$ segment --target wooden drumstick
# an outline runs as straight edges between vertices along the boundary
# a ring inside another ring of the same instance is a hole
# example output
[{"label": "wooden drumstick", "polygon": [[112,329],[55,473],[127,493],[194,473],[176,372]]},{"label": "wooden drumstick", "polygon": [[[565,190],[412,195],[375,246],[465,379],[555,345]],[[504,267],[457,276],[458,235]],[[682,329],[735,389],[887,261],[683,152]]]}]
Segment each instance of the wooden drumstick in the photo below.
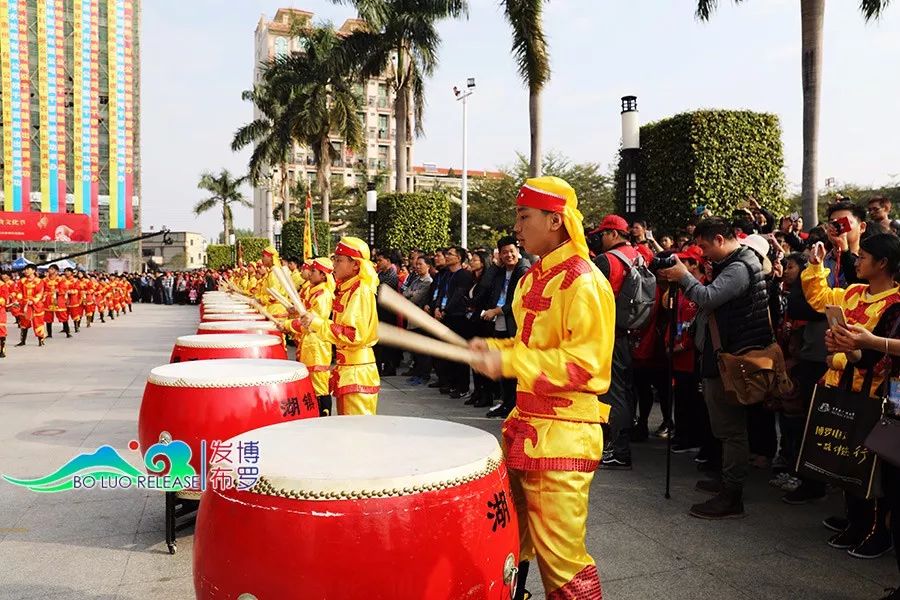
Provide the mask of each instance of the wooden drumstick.
[{"label": "wooden drumstick", "polygon": [[432,317],[412,302],[388,286],[382,284],[378,291],[378,304],[404,317],[414,324],[443,341],[463,348],[468,346],[466,340],[451,330],[445,325]]},{"label": "wooden drumstick", "polygon": [[273,288],[268,286],[267,290],[272,297],[276,299],[279,303],[287,309],[292,309],[293,307],[291,301],[286,298]]},{"label": "wooden drumstick", "polygon": [[467,364],[472,364],[480,362],[479,354],[474,351],[452,344],[438,340],[384,323],[378,323],[378,342],[401,348],[417,353],[426,354],[439,358]]},{"label": "wooden drumstick", "polygon": [[303,304],[288,275],[280,268],[274,265],[272,268],[276,278],[285,289],[287,293],[292,305],[299,315],[303,316],[307,312]]}]

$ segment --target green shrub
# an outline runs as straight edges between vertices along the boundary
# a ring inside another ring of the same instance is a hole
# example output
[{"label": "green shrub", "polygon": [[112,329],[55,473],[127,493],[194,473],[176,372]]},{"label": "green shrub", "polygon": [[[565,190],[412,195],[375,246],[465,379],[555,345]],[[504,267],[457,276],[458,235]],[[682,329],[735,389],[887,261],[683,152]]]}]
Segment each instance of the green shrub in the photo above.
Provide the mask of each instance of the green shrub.
[{"label": "green shrub", "polygon": [[450,202],[447,192],[438,190],[426,192],[400,193],[379,195],[375,223],[375,247],[382,249],[391,249],[406,251],[415,248],[430,251],[450,244]]},{"label": "green shrub", "polygon": [[263,250],[271,244],[267,238],[253,238],[244,238],[239,241],[242,250],[244,263],[253,262],[261,259]]},{"label": "green shrub", "polygon": [[[784,163],[780,123],[776,115],[748,111],[702,110],[683,114],[642,126],[640,132],[641,146],[637,168],[637,216],[648,220],[660,231],[672,231],[685,225],[698,205],[706,206],[714,214],[728,216],[749,196],[755,197],[762,206],[778,216],[789,212],[790,201],[785,198]],[[625,216],[624,161],[620,160],[616,180],[617,212]]]},{"label": "green shrub", "polygon": [[218,269],[224,267],[228,267],[234,264],[234,250],[232,246],[228,245],[220,245],[209,245],[207,248],[207,267],[213,269]]},{"label": "green shrub", "polygon": [[[302,260],[303,256],[304,235],[304,220],[296,218],[292,218],[283,224],[281,238],[281,249],[280,253],[282,257],[295,257]],[[316,231],[317,251],[318,256],[329,256],[334,248],[328,224],[319,222],[315,222]]]}]

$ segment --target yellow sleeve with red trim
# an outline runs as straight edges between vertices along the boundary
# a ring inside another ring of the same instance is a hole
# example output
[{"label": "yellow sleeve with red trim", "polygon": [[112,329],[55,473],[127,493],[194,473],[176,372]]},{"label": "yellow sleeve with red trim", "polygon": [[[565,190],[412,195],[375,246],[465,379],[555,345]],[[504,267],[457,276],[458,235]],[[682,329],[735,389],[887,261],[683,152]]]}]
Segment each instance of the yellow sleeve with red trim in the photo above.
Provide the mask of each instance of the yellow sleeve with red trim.
[{"label": "yellow sleeve with red trim", "polygon": [[818,312],[823,313],[826,305],[835,305],[842,306],[847,291],[842,288],[830,288],[827,279],[830,271],[821,264],[809,264],[801,274],[801,279],[804,296],[811,307]]},{"label": "yellow sleeve with red trim", "polygon": [[375,295],[364,286],[359,286],[346,300],[346,305],[339,311],[334,311],[333,320],[316,316],[311,323],[310,330],[319,335],[322,340],[345,348],[358,348],[374,346],[377,341],[377,326],[378,322],[375,307]]}]

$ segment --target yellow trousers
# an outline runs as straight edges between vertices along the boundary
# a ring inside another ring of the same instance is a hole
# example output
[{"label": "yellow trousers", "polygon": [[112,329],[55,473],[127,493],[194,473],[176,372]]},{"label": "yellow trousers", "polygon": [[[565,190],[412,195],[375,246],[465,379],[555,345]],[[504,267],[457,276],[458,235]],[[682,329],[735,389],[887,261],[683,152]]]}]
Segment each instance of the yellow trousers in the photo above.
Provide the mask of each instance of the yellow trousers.
[{"label": "yellow trousers", "polygon": [[520,561],[529,561],[536,556],[547,600],[600,600],[602,596],[600,581],[593,558],[588,554],[585,543],[589,493],[594,472],[562,471],[523,471],[509,469],[510,484],[519,519],[520,539]]},{"label": "yellow trousers", "polygon": [[331,390],[337,401],[337,411],[339,415],[376,415],[380,379],[375,362],[355,365],[339,365],[332,371],[331,382]]}]

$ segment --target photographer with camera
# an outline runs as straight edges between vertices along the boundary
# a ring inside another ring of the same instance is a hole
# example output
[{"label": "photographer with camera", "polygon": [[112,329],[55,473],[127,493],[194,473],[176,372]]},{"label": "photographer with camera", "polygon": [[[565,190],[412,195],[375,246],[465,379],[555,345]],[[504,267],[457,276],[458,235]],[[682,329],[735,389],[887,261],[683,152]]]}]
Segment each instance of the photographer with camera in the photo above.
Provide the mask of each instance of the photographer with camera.
[{"label": "photographer with camera", "polygon": [[827,211],[828,224],[826,230],[831,249],[826,255],[823,264],[829,270],[828,283],[831,288],[838,287],[843,288],[855,283],[866,283],[857,277],[856,266],[860,249],[860,241],[867,228],[866,218],[867,214],[864,208],[847,199],[842,199],[828,206]]},{"label": "photographer with camera", "polygon": [[723,446],[721,482],[706,480],[697,482],[696,490],[715,495],[711,500],[691,506],[690,514],[698,518],[711,519],[744,517],[743,486],[748,474],[749,450],[748,419],[746,406],[727,397],[718,364],[717,351],[734,354],[751,347],[765,348],[775,340],[769,318],[767,284],[762,267],[763,259],[752,248],[742,245],[735,236],[734,229],[726,219],[711,217],[699,222],[694,232],[696,242],[705,257],[713,262],[712,277],[707,286],[697,280],[676,255],[674,266],[657,271],[658,279],[679,283],[686,299],[697,304],[700,310],[695,341],[700,352],[704,399],[708,408],[712,430]]}]

